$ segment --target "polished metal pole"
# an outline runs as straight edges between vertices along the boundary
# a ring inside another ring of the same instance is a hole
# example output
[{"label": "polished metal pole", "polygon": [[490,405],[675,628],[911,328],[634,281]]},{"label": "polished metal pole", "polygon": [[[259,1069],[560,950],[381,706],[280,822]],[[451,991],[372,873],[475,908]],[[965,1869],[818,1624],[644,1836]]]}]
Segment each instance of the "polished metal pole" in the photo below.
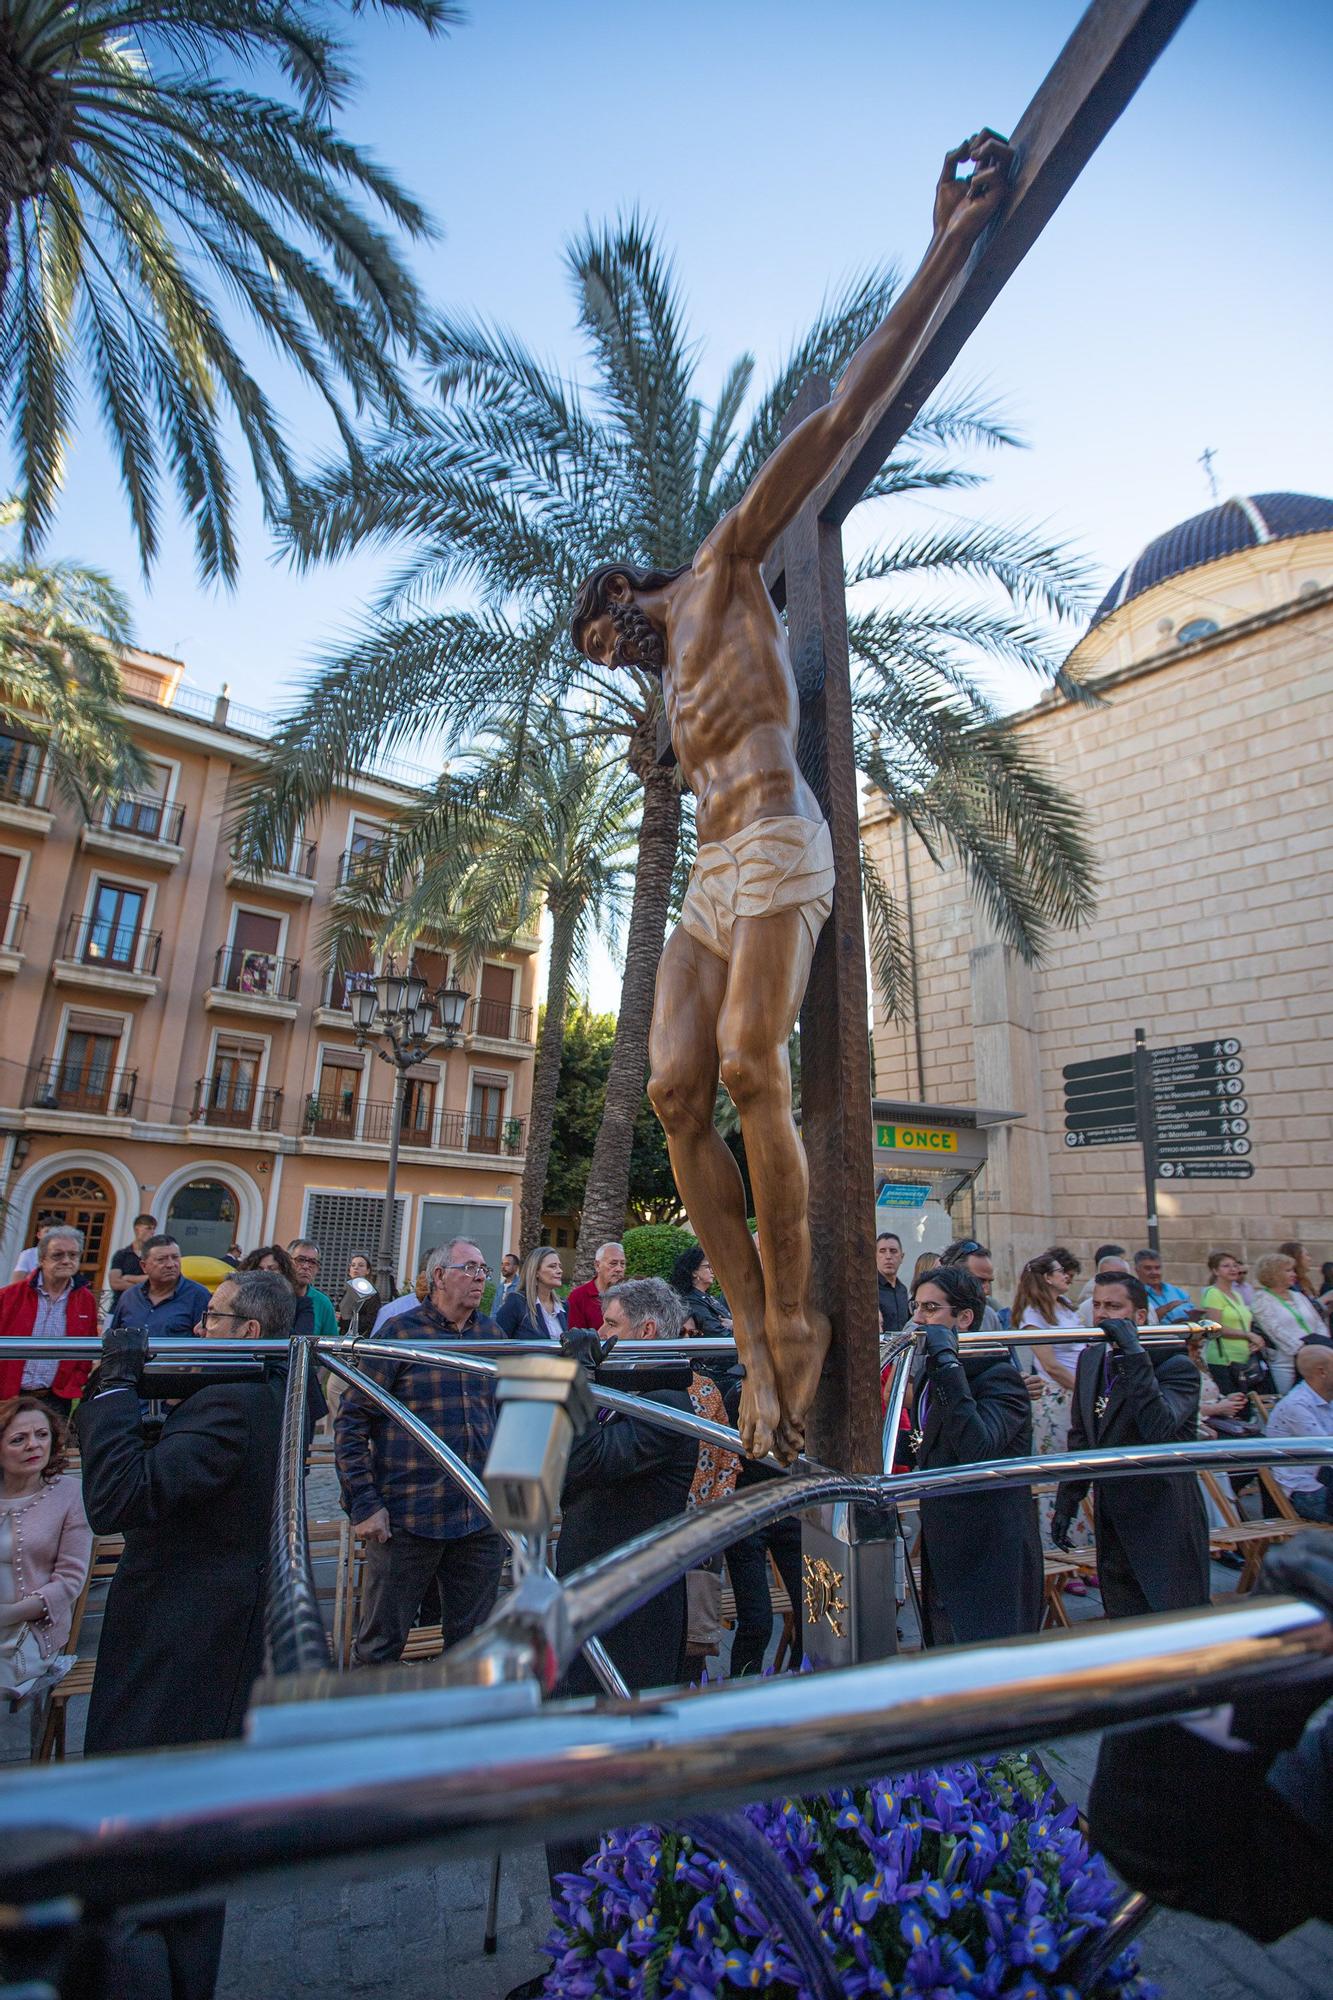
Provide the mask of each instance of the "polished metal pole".
[{"label": "polished metal pole", "polygon": [[290,1343],[290,1355],[272,1507],[270,1575],[265,1613],[266,1639],[274,1673],[283,1674],[327,1668],[332,1658],[319,1608],[311,1566],[305,1496],[305,1459],[310,1353],[310,1339],[296,1336]]},{"label": "polished metal pole", "polygon": [[393,1233],[398,1163],[405,1090],[407,1066],[402,1059],[396,1040],[391,1040],[392,1055],[385,1059],[393,1061],[395,1075],[388,1157],[386,1169],[386,1186],[377,1253],[376,1282],[384,1301],[397,1296],[397,1276],[393,1261]]},{"label": "polished metal pole", "polygon": [[[441,1727],[422,1720],[422,1696],[387,1695],[370,1704],[367,1722],[354,1732],[329,1702],[321,1734],[25,1767],[0,1777],[0,1899],[11,1906],[70,1896],[91,1913],[177,1898],[206,1903],[229,1885],[323,1862],[342,1869],[353,1855],[395,1870],[416,1852],[437,1863],[455,1854],[524,1846],[544,1837],[631,1824],[716,1802],[795,1795],[952,1759],[1216,1705],[1254,1689],[1274,1693],[1328,1676],[1329,1627],[1322,1610],[1292,1599],[1261,1597],[1223,1608],[1073,1628],[1060,1634],[945,1650],[807,1676],[790,1676],[598,1709],[583,1701],[508,1713],[474,1713],[450,1727],[452,1689],[437,1689]],[[414,1712],[412,1724],[394,1729],[395,1704]]]}]

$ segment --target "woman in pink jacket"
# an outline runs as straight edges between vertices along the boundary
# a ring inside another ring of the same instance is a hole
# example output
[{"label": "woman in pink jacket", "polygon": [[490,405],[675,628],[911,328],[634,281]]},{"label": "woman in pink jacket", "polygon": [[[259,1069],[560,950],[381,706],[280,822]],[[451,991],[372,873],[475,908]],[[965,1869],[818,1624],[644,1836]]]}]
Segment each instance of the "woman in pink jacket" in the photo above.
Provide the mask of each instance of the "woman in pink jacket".
[{"label": "woman in pink jacket", "polygon": [[18,1696],[51,1677],[51,1667],[69,1638],[73,1610],[87,1575],[93,1536],[85,1515],[78,1478],[64,1473],[65,1433],[60,1421],[36,1396],[20,1395],[0,1402],[0,1695]]}]

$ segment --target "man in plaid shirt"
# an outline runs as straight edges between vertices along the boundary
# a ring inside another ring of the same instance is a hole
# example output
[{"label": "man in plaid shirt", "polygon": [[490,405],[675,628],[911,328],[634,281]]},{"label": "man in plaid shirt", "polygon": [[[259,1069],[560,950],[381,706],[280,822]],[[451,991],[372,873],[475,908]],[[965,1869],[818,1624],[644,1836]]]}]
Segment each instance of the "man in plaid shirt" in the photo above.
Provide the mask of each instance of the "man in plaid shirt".
[{"label": "man in plaid shirt", "polygon": [[[336,1417],[335,1452],[345,1511],[366,1548],[361,1613],[352,1664],[362,1666],[398,1661],[429,1585],[438,1579],[446,1647],[466,1636],[492,1610],[507,1546],[481,1509],[407,1433],[360,1390],[349,1385]],[[411,1410],[480,1475],[495,1427],[492,1380],[452,1369],[364,1357],[360,1368]],[[389,1337],[406,1345],[421,1340],[502,1338],[493,1320],[478,1310],[489,1270],[477,1245],[457,1238],[431,1254],[425,1266],[429,1288],[426,1304],[396,1320]]]}]

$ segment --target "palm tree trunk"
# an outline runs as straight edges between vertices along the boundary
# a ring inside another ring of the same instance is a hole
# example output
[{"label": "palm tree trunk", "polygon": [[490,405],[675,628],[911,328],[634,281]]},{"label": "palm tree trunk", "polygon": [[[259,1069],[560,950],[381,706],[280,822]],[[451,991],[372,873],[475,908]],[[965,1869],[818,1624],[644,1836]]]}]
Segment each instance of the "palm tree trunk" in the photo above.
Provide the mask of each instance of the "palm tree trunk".
[{"label": "palm tree trunk", "polygon": [[656,974],[663,947],[680,823],[680,795],[674,769],[656,763],[655,744],[638,746],[641,752],[630,759],[645,786],[639,848],[618,1019],[602,1117],[589,1174],[575,1259],[575,1281],[591,1277],[595,1252],[602,1242],[619,1239],[625,1225],[634,1123],[643,1099]]},{"label": "palm tree trunk", "polygon": [[525,1165],[521,1188],[519,1252],[522,1257],[538,1245],[562,1058],[571,964],[579,912],[577,906],[557,906],[552,902],[553,933],[545,1016],[536,1058]]}]

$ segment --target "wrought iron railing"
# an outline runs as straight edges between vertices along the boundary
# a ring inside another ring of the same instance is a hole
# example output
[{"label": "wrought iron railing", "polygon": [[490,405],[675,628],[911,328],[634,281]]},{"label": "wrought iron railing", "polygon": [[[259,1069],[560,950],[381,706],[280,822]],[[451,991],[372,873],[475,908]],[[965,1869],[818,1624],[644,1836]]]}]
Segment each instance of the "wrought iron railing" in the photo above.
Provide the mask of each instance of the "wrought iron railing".
[{"label": "wrought iron railing", "polygon": [[150,975],[157,973],[162,933],[145,930],[136,924],[118,924],[93,916],[70,918],[66,928],[62,958],[100,969]]},{"label": "wrought iron railing", "polygon": [[0,905],[0,947],[16,951],[20,949],[29,907],[24,903],[12,902],[6,905]]},{"label": "wrought iron railing", "polygon": [[248,1077],[223,1073],[198,1080],[191,1118],[213,1127],[268,1132],[278,1130],[284,1093],[279,1087],[260,1086]]},{"label": "wrought iron railing", "polygon": [[532,1009],[527,1007],[515,1007],[503,1002],[483,998],[474,1001],[472,1011],[472,1033],[477,1036],[509,1041],[528,1042],[531,1037]]},{"label": "wrought iron railing", "polygon": [[212,984],[214,990],[232,992],[243,996],[291,1002],[297,1000],[301,963],[265,951],[236,945],[219,947],[215,956]]},{"label": "wrought iron railing", "polygon": [[111,1116],[132,1115],[138,1080],[137,1070],[99,1066],[60,1057],[44,1057],[28,1068],[23,1102],[30,1108],[51,1111],[70,1111]]},{"label": "wrought iron railing", "polygon": [[21,805],[33,805],[37,802],[42,780],[43,758],[37,746],[17,743],[9,737],[5,755],[6,741],[0,738],[0,802]]},{"label": "wrought iron railing", "polygon": [[130,835],[148,841],[174,845],[180,844],[183,829],[184,805],[148,795],[125,793],[115,800],[103,802],[92,823],[103,830]]},{"label": "wrought iron railing", "polygon": [[346,886],[372,879],[377,871],[382,868],[388,852],[387,842],[372,842],[347,850],[340,857],[337,875],[338,886]]}]

